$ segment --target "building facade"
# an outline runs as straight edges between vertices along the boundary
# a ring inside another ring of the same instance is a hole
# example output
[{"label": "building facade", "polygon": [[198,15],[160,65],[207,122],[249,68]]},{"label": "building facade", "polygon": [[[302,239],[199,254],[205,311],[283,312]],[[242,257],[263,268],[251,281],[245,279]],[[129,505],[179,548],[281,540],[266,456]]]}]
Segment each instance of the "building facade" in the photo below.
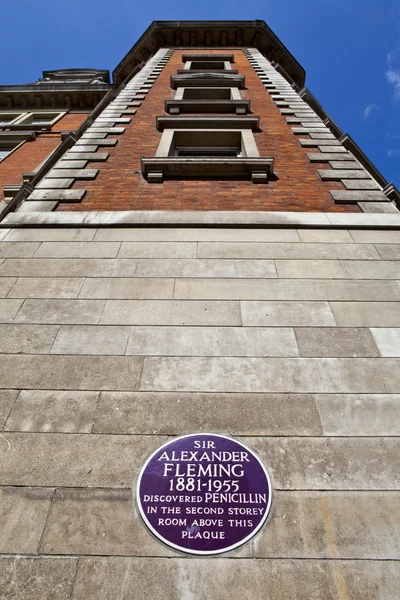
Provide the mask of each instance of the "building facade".
[{"label": "building facade", "polygon": [[[399,558],[400,509],[398,444],[400,407],[400,196],[347,133],[343,133],[305,86],[305,71],[263,21],[191,22],[154,22],[112,73],[89,69],[45,72],[36,84],[0,87],[0,399],[0,468],[1,524],[0,597],[30,598],[243,599],[397,600],[400,595]],[[139,469],[156,449],[176,436],[206,431],[238,439],[260,456],[273,480],[273,508],[269,520],[251,540],[234,550],[208,559],[176,552],[152,536],[140,517],[134,497]]]}]

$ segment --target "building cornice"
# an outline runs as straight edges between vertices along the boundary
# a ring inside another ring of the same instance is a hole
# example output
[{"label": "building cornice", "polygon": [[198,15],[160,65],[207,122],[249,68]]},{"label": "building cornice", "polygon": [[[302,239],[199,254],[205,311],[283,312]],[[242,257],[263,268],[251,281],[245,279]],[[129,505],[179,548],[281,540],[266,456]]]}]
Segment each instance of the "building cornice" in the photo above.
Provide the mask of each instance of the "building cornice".
[{"label": "building cornice", "polygon": [[113,79],[117,88],[128,78],[135,67],[144,63],[162,47],[185,49],[189,51],[193,48],[214,48],[256,47],[266,58],[280,65],[286,77],[300,89],[304,86],[305,78],[305,71],[289,51],[263,20],[255,20],[251,21],[154,21],[113,71]]}]

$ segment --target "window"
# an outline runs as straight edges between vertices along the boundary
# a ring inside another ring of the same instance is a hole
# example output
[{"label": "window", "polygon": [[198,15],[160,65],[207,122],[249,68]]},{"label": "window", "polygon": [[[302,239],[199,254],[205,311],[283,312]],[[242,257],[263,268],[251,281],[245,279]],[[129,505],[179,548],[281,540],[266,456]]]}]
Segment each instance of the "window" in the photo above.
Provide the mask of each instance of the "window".
[{"label": "window", "polygon": [[247,114],[250,110],[250,100],[242,100],[239,90],[234,87],[230,88],[214,87],[194,87],[192,88],[180,87],[176,91],[174,100],[165,100],[165,109],[167,113],[173,114],[177,115],[181,113],[235,113],[239,115]]},{"label": "window", "polygon": [[1,147],[0,145],[0,162],[6,158],[14,149],[14,147]]},{"label": "window", "polygon": [[27,113],[19,122],[19,124],[27,125],[27,124],[39,127],[43,127],[52,125],[60,119],[65,113],[53,112],[42,112],[38,111],[38,112]]},{"label": "window", "polygon": [[19,119],[22,115],[22,113],[6,113],[0,112],[0,127],[9,125],[19,120]]}]

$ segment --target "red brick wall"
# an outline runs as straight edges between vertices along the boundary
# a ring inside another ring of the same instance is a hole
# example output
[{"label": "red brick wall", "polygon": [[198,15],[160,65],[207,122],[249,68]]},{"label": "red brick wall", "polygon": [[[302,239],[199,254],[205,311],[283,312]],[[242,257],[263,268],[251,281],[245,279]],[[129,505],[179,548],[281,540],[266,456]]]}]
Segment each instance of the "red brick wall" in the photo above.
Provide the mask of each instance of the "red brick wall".
[{"label": "red brick wall", "polygon": [[[308,162],[307,154],[310,150],[301,147],[296,137],[265,89],[241,50],[234,50],[235,58],[234,68],[246,76],[246,89],[242,97],[251,100],[253,113],[259,116],[261,131],[254,134],[261,157],[274,157],[274,181],[259,185],[243,180],[167,180],[162,184],[150,184],[142,177],[140,160],[142,156],[154,156],[161,136],[155,126],[156,117],[164,114],[164,100],[174,97],[175,92],[170,87],[170,76],[183,66],[181,62],[182,51],[175,51],[141,106],[114,148],[107,148],[111,155],[105,163],[91,163],[91,167],[99,167],[100,171],[95,181],[75,183],[75,187],[86,188],[88,192],[81,204],[61,204],[58,210],[248,210],[305,211],[358,211],[358,207],[335,205],[329,194],[329,189],[343,189],[340,182],[321,182],[316,171],[327,166]],[[200,49],[194,52],[205,52]]]},{"label": "red brick wall", "polygon": [[[3,185],[22,184],[22,173],[32,171],[47,158],[52,151],[57,147],[61,139],[60,135],[45,133],[37,136],[35,140],[25,142],[14,152],[0,162],[0,200],[4,199],[3,190]],[[87,118],[87,114],[67,114],[52,127],[52,132],[59,132],[62,130],[74,130],[78,128],[83,121]]]}]

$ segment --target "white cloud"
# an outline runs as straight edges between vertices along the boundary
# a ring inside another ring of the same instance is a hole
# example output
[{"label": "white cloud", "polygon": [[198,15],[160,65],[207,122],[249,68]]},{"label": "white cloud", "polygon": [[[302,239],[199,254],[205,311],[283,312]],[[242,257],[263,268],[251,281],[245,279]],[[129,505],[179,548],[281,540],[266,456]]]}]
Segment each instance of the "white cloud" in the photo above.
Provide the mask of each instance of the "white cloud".
[{"label": "white cloud", "polygon": [[400,70],[396,70],[391,68],[386,72],[386,77],[388,82],[393,85],[396,97],[400,98]]},{"label": "white cloud", "polygon": [[387,154],[388,157],[391,158],[395,158],[400,157],[400,150],[398,149],[390,149]]},{"label": "white cloud", "polygon": [[379,106],[375,104],[370,104],[365,107],[362,112],[363,112],[363,116],[364,120],[368,120],[370,118],[374,116],[379,109]]}]

